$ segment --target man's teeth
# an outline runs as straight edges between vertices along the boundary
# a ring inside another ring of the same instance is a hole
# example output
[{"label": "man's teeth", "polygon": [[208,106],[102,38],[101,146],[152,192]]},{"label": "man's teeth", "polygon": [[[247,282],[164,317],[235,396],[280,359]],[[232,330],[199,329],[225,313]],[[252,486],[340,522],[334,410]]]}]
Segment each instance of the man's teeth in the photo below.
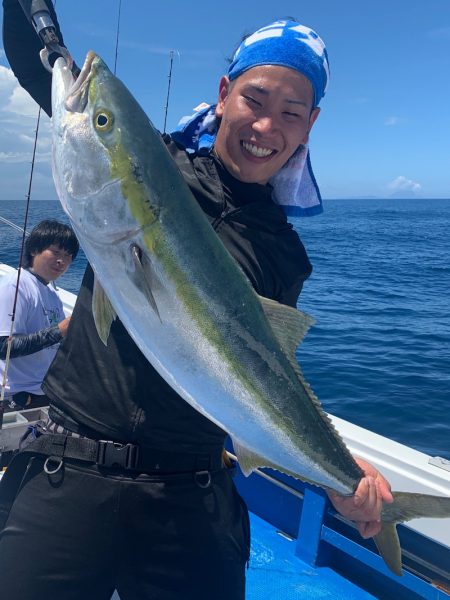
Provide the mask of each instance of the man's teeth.
[{"label": "man's teeth", "polygon": [[252,144],[246,142],[242,142],[244,148],[251,154],[257,157],[266,157],[272,154],[273,150],[265,148],[262,148]]}]

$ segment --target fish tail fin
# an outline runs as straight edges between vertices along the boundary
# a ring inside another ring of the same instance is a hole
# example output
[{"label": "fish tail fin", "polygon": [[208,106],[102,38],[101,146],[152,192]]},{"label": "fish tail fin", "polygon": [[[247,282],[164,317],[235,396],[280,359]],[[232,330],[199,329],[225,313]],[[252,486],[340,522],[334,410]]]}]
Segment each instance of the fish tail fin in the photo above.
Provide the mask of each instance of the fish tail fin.
[{"label": "fish tail fin", "polygon": [[379,553],[390,570],[395,574],[399,576],[403,576],[402,567],[401,548],[396,527],[396,523],[383,523],[380,533],[373,537]]},{"label": "fish tail fin", "polygon": [[445,497],[415,493],[399,492],[393,492],[394,502],[391,504],[385,504],[382,513],[382,528],[379,534],[373,537],[381,556],[391,571],[398,575],[402,575],[402,568],[401,549],[397,532],[396,525],[416,518],[426,517],[431,518],[450,518],[450,497]]}]

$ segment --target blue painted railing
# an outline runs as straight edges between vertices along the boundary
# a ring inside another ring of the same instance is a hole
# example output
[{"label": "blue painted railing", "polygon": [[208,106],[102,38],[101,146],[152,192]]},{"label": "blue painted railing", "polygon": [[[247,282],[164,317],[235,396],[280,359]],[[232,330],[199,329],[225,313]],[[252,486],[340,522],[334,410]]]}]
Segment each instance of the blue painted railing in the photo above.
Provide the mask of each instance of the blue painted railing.
[{"label": "blue painted railing", "polygon": [[449,600],[450,595],[444,589],[450,590],[450,549],[439,544],[405,527],[398,527],[402,548],[405,552],[404,561],[405,567],[403,576],[399,577],[390,572],[376,550],[372,540],[363,540],[352,526],[344,521],[333,511],[323,490],[287,477],[280,473],[264,469],[263,476],[255,473],[246,479],[238,470],[235,483],[251,511],[278,529],[296,540],[295,553],[299,559],[313,567],[329,567],[377,598],[401,600]]}]

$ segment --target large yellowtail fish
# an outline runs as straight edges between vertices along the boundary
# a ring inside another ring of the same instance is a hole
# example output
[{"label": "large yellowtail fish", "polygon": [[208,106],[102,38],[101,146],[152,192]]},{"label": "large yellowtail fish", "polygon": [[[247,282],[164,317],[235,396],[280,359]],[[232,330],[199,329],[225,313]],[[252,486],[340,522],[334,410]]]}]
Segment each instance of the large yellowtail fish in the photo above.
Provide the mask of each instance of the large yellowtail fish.
[{"label": "large yellowtail fish", "polygon": [[[135,99],[98,56],[90,52],[75,84],[62,58],[57,60],[53,72],[53,173],[59,197],[96,275],[93,310],[99,335],[106,344],[111,323],[117,314],[140,349],[159,373],[186,401],[230,435],[243,472],[247,474],[265,465],[342,494],[353,494],[363,474],[329,420],[300,371],[294,352],[313,320],[299,311],[258,296],[209,224],[158,134]],[[421,516],[450,516],[450,499],[402,494],[385,510],[383,530],[376,541],[391,570],[401,574],[401,556],[394,522]]]}]

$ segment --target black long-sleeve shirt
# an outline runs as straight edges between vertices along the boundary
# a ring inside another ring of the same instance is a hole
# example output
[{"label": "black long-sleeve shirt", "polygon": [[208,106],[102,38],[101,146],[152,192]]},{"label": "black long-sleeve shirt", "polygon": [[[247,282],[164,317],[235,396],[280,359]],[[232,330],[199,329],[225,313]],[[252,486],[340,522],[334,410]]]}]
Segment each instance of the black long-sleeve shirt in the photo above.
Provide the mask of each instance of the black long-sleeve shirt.
[{"label": "black long-sleeve shirt", "polygon": [[[141,444],[169,451],[175,447],[190,452],[216,451],[222,446],[225,436],[224,432],[185,402],[161,377],[141,353],[119,320],[113,321],[107,347],[101,342],[95,328],[92,312],[93,271],[88,265],[71,320],[71,327],[49,370],[42,389],[51,399],[50,415],[52,419],[71,430],[90,436]],[[259,294],[295,307],[304,280],[310,275],[312,268],[303,245],[280,207],[272,201],[270,186],[240,182],[231,176],[213,154],[205,156],[189,155],[168,136],[163,136],[167,147],[213,228]],[[6,54],[19,80],[49,113],[49,78],[36,63],[37,50],[34,30],[16,9],[17,0],[4,0],[4,41]]]},{"label": "black long-sleeve shirt", "polygon": [[[33,354],[43,349],[58,343],[63,339],[58,325],[54,325],[34,333],[20,335],[17,334],[12,337],[10,354],[10,358],[13,358]],[[4,360],[6,358],[8,342],[8,336],[0,336],[0,359]]]}]

